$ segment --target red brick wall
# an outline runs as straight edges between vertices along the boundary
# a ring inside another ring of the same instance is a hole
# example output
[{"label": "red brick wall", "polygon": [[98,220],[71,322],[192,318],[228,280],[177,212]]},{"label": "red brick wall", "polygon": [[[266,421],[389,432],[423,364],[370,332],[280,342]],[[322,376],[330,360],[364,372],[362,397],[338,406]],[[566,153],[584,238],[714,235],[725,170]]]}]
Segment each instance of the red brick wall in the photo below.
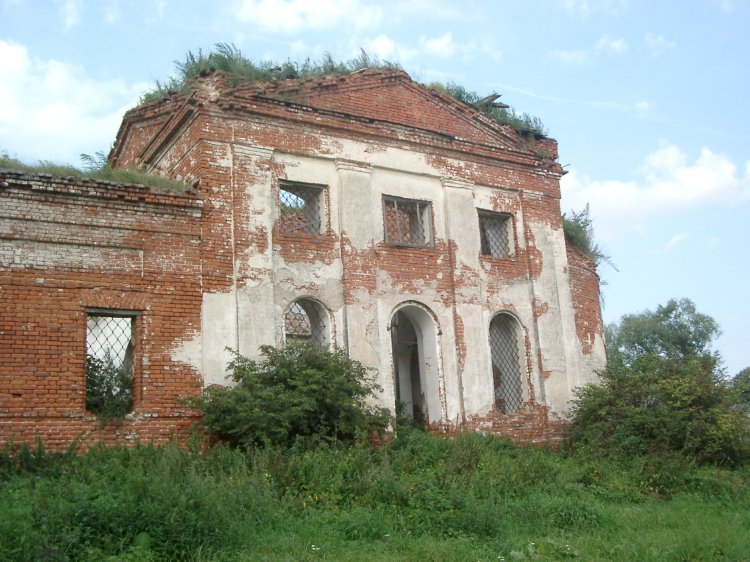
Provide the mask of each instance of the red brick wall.
[{"label": "red brick wall", "polygon": [[596,336],[603,338],[603,323],[601,315],[600,298],[600,284],[594,261],[566,238],[566,245],[568,257],[569,274],[575,318],[576,331],[583,353],[587,355],[591,354]]},{"label": "red brick wall", "polygon": [[[3,172],[0,176],[0,441],[25,442],[39,435],[49,447],[64,447],[78,437],[85,446],[94,442],[165,441],[173,435],[183,436],[195,417],[179,400],[200,390],[200,373],[171,357],[176,348],[200,329],[201,292],[200,285],[200,220],[203,204],[196,194],[161,192],[139,186]],[[104,425],[85,409],[86,307],[138,311],[135,333],[135,401],[132,415],[120,423]]]}]

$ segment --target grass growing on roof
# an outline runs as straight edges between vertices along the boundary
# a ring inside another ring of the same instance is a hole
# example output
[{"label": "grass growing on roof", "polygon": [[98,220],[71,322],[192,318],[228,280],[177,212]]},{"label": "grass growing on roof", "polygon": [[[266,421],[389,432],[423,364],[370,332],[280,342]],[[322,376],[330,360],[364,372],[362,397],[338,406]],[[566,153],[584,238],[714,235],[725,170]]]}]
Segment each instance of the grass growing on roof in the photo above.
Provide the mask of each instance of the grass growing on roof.
[{"label": "grass growing on roof", "polygon": [[84,178],[107,181],[124,184],[138,184],[153,188],[177,191],[191,189],[188,185],[159,176],[152,175],[133,168],[123,169],[113,168],[106,162],[106,155],[99,151],[95,156],[82,154],[81,159],[84,164],[82,169],[69,165],[46,161],[39,161],[34,164],[25,163],[4,153],[0,153],[0,170],[4,169],[19,171],[29,174],[47,174],[57,177],[63,177]]}]

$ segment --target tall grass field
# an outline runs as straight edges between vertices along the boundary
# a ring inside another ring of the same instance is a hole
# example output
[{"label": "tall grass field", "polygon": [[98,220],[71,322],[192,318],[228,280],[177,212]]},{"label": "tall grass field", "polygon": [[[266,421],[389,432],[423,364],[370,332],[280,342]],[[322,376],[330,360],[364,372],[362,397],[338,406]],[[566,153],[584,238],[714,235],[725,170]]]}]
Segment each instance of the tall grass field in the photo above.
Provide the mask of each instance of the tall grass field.
[{"label": "tall grass field", "polygon": [[750,501],[748,468],[731,470],[698,468],[670,456],[616,462],[589,459],[575,454],[515,445],[499,439],[471,434],[447,441],[414,429],[375,449],[368,444],[334,447],[238,450],[219,446],[207,451],[177,447],[95,448],[85,453],[52,453],[6,445],[0,456],[0,560],[111,560],[140,561],[171,560],[380,560],[384,561],[613,560],[644,561],[750,560]]}]

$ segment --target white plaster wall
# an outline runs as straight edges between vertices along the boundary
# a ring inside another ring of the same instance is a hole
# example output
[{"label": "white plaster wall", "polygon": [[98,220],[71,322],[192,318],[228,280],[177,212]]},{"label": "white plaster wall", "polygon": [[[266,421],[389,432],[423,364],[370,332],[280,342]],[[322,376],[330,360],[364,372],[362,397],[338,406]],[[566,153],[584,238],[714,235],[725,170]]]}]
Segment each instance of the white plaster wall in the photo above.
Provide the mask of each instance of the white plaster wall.
[{"label": "white plaster wall", "polygon": [[[335,145],[335,152],[314,157],[275,152],[263,147],[234,147],[234,166],[252,167],[257,176],[262,160],[270,159],[283,170],[282,179],[328,186],[328,217],[332,230],[346,236],[354,250],[372,249],[383,240],[382,196],[386,194],[432,202],[434,239],[457,242],[455,272],[471,274],[478,283],[458,284],[456,312],[442,304],[445,299],[434,283],[417,282],[399,285],[385,272],[378,272],[376,293],[354,289],[355,304],[344,305],[341,258],[328,263],[286,263],[271,239],[271,228],[276,217],[275,179],[268,169],[252,190],[253,207],[249,227],[266,227],[270,243],[265,254],[252,249],[237,258],[236,269],[249,268],[256,273],[234,292],[204,296],[201,346],[187,343],[180,352],[192,360],[201,352],[206,383],[222,382],[228,358],[224,346],[238,346],[242,353],[254,357],[260,344],[280,344],[283,336],[283,312],[288,303],[301,296],[315,297],[329,309],[335,329],[335,343],[346,346],[353,358],[378,369],[379,381],[383,388],[382,403],[391,408],[395,402],[390,332],[388,328],[393,312],[406,301],[420,303],[434,314],[441,403],[428,405],[432,422],[436,411],[444,421],[456,422],[462,415],[486,412],[494,401],[488,337],[489,322],[496,312],[512,311],[528,333],[531,381],[537,401],[548,403],[556,413],[566,411],[571,387],[583,380],[572,372],[588,372],[590,362],[582,358],[576,334],[561,231],[554,231],[545,223],[528,224],[543,258],[542,274],[530,284],[527,279],[509,280],[501,294],[488,295],[485,289],[487,274],[480,266],[477,208],[492,209],[498,202],[514,214],[515,238],[520,249],[526,248],[524,213],[517,189],[521,182],[520,173],[509,171],[506,191],[444,177],[444,172],[429,164],[424,155],[399,148],[322,137],[323,144]],[[463,322],[466,352],[461,371],[455,344],[454,312]],[[534,317],[533,302],[535,298],[549,306],[537,321]],[[447,253],[440,258],[448,269],[449,257]],[[472,165],[455,161],[456,169]]]}]

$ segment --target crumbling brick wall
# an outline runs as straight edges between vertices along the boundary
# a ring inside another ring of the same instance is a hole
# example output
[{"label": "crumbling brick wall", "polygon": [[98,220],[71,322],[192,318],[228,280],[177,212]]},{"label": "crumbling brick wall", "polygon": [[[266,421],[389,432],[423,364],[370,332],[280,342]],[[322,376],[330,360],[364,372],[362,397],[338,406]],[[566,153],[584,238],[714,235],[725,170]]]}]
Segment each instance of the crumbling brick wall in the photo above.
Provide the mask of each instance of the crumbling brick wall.
[{"label": "crumbling brick wall", "polygon": [[[200,390],[201,376],[194,368],[173,359],[174,351],[189,334],[200,329],[200,220],[203,203],[195,193],[168,193],[138,186],[2,171],[0,181],[0,441],[24,442],[40,436],[48,447],[62,447],[79,438],[86,445],[94,442],[163,441],[183,434],[196,417],[179,400]],[[104,425],[86,409],[86,310],[126,310],[138,313],[134,330],[135,358],[134,409],[125,420]]]},{"label": "crumbling brick wall", "polygon": [[[458,102],[415,83],[399,70],[367,70],[347,76],[221,89],[221,79],[211,75],[190,95],[173,95],[127,112],[109,161],[114,167],[138,167],[195,185],[198,193],[168,194],[136,187],[6,174],[0,193],[6,202],[0,216],[6,223],[0,245],[0,337],[11,366],[0,390],[10,406],[0,411],[0,437],[28,438],[35,432],[60,445],[82,432],[89,439],[163,438],[172,431],[183,433],[193,416],[178,400],[207,384],[226,383],[227,346],[253,358],[261,345],[281,344],[286,336],[285,310],[302,297],[325,315],[326,342],[340,346],[377,373],[384,406],[394,409],[399,396],[397,368],[415,369],[429,426],[440,433],[476,429],[535,443],[559,439],[572,387],[603,363],[597,279],[588,262],[565,246],[559,208],[561,169],[554,140],[527,138]],[[134,416],[117,426],[101,428],[83,406],[85,310],[120,308],[143,311],[138,318],[140,368]],[[510,412],[497,398],[489,328],[498,314],[515,324],[521,392]],[[320,228],[296,231],[283,224],[280,197],[284,186],[320,190]],[[414,244],[413,232],[400,244],[387,239],[388,201],[398,197],[425,222],[428,242]],[[483,213],[503,215],[511,248],[508,255],[492,256],[481,249],[479,216]],[[393,339],[395,320],[412,322],[420,373],[398,347],[413,342]]]}]

